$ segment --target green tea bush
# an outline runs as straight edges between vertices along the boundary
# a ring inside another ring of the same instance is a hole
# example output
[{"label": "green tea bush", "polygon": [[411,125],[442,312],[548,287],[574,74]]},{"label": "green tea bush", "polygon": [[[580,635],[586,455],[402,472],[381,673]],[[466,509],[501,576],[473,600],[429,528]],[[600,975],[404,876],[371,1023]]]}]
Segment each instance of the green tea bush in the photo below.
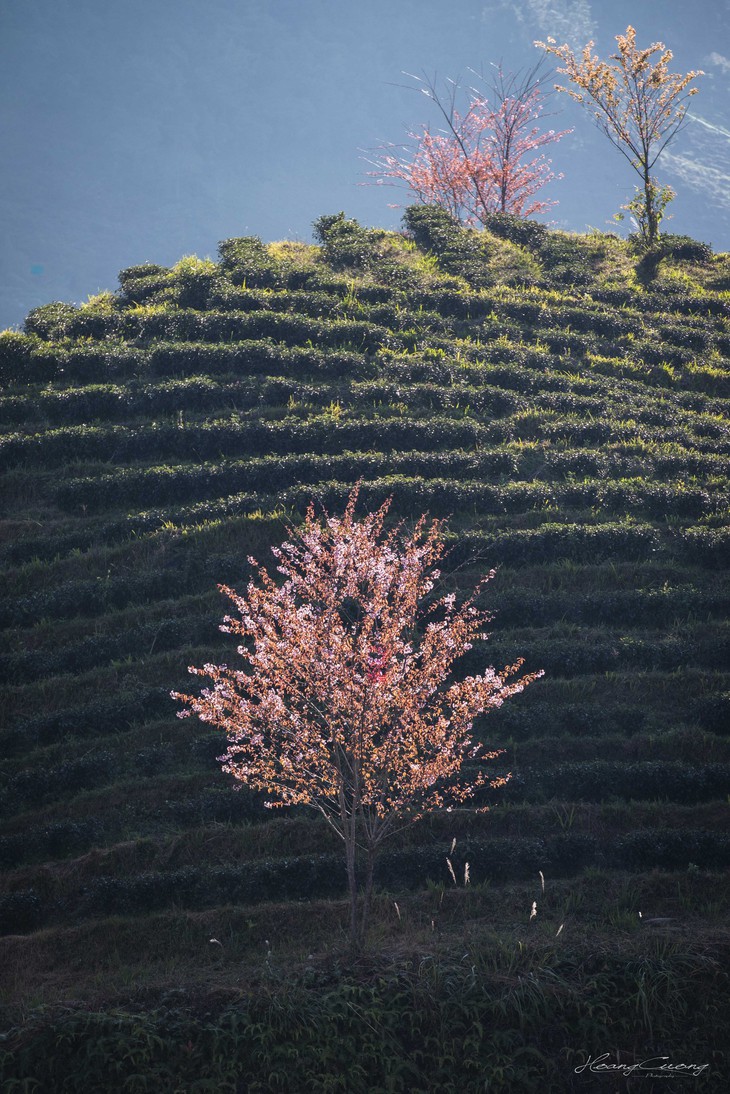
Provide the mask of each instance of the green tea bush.
[{"label": "green tea bush", "polygon": [[684,324],[662,324],[659,329],[662,341],[676,346],[688,348],[693,351],[702,353],[707,352],[711,349],[715,339],[713,332],[708,330],[704,327],[693,329],[686,323]]},{"label": "green tea bush", "polygon": [[212,305],[218,279],[217,271],[186,269],[177,273],[175,279],[175,299],[178,307],[203,310]]},{"label": "green tea bush", "polygon": [[0,868],[11,869],[33,861],[51,859],[55,860],[85,852],[100,840],[104,830],[101,824],[96,818],[86,818],[79,820],[68,820],[56,821],[40,826],[25,826],[23,831],[0,837]]},{"label": "green tea bush", "polygon": [[150,267],[156,271],[147,276],[143,276],[125,281],[118,299],[120,308],[138,305],[146,305],[158,303],[172,303],[174,290],[170,271],[159,267]]},{"label": "green tea bush", "polygon": [[121,690],[112,698],[98,698],[82,705],[64,707],[56,711],[32,715],[18,721],[11,729],[0,732],[0,745],[6,754],[21,754],[42,746],[76,738],[97,738],[127,730],[132,723],[173,713],[168,687],[140,687],[130,692]]},{"label": "green tea bush", "polygon": [[25,321],[24,328],[27,335],[36,335],[40,338],[47,341],[60,340],[69,335],[72,326],[79,316],[79,309],[73,305],[60,302],[52,302],[30,311]]},{"label": "green tea bush", "polygon": [[170,273],[169,268],[153,263],[144,263],[125,268],[119,272],[118,277],[120,288],[124,291],[134,287],[135,283],[153,276],[165,276]]},{"label": "green tea bush", "polygon": [[341,212],[336,214],[320,216],[313,224],[314,237],[322,246],[323,255],[327,263],[335,270],[349,269],[366,270],[379,263],[382,256],[382,232],[365,229],[355,220],[349,219]]},{"label": "green tea bush", "polygon": [[55,821],[27,833],[29,845],[35,850],[35,854],[44,858],[58,859],[86,851],[100,840],[103,830],[101,822],[96,818],[84,818],[80,819]]},{"label": "green tea bush", "polygon": [[680,539],[684,554],[687,560],[706,567],[716,569],[725,569],[730,561],[730,529],[699,526],[685,529],[680,534]]},{"label": "green tea bush", "polygon": [[446,210],[440,206],[416,204],[408,207],[403,216],[403,225],[419,249],[439,255],[445,253],[461,235],[461,228],[457,220]]},{"label": "green tea bush", "polygon": [[[56,502],[66,510],[82,508],[90,514],[112,506],[131,504],[156,504],[183,501],[196,497],[217,497],[258,489],[264,482],[269,492],[284,490],[293,482],[315,484],[334,479],[344,482],[362,477],[371,479],[387,475],[428,475],[441,471],[468,476],[478,474],[487,479],[504,477],[516,471],[517,456],[506,451],[489,450],[476,453],[448,452],[436,457],[429,453],[395,453],[391,455],[368,453],[313,455],[308,454],[212,463],[195,466],[172,466],[126,469],[113,475],[74,479],[60,485],[56,491]],[[535,498],[541,504],[543,488],[530,484],[497,487],[481,482],[475,485],[451,480],[444,486],[442,481],[428,478],[418,494],[424,498],[431,489],[435,497],[440,489],[479,493],[486,511],[518,510]],[[408,501],[408,482],[403,482],[399,497]],[[491,393],[487,391],[484,398],[491,400]],[[106,590],[99,585],[97,594]],[[4,614],[0,604],[0,619]]]},{"label": "green tea bush", "polygon": [[670,870],[686,870],[691,863],[700,868],[716,871],[726,870],[730,864],[730,839],[725,833],[705,830],[673,830],[661,829],[652,831],[637,831],[617,836],[608,853],[611,864],[627,870],[646,871],[659,869]]},{"label": "green tea bush", "polygon": [[[202,826],[215,823],[235,825],[239,824],[264,823],[271,818],[271,812],[265,808],[263,803],[265,799],[262,795],[243,787],[232,789],[212,789],[191,797],[166,800],[160,810],[160,816],[166,820],[182,826]],[[198,749],[196,750],[196,758],[205,760]],[[216,741],[216,747],[220,749],[220,743]]]},{"label": "green tea bush", "polygon": [[688,236],[669,233],[662,233],[659,242],[659,246],[663,255],[679,261],[688,261],[706,265],[711,263],[713,255],[712,247],[706,243],[695,240]]},{"label": "green tea bush", "polygon": [[428,311],[437,313],[444,318],[473,321],[483,320],[495,309],[495,303],[485,294],[467,293],[455,288],[440,287],[436,288],[420,288],[407,293],[407,304],[412,311],[422,308]]},{"label": "green tea bush", "polygon": [[30,623],[39,618],[58,619],[84,616],[93,617],[124,608],[131,603],[163,598],[169,594],[174,579],[177,593],[187,591],[179,585],[183,572],[179,568],[174,577],[172,570],[151,568],[142,572],[85,579],[70,580],[22,597],[6,599],[0,603],[0,626]]},{"label": "green tea bush", "polygon": [[39,928],[45,919],[43,906],[37,892],[32,888],[15,891],[0,898],[0,935],[19,934],[29,933]]},{"label": "green tea bush", "polygon": [[111,634],[93,634],[74,642],[66,643],[52,650],[24,650],[0,656],[0,682],[9,683],[22,679],[27,682],[65,673],[80,674],[100,665],[154,648],[159,652],[179,647],[187,643],[204,645],[214,643],[218,635],[218,617],[207,617],[196,614],[192,617],[185,615],[166,618]]},{"label": "green tea bush", "polygon": [[400,850],[383,851],[376,862],[375,881],[377,885],[396,893],[408,889],[422,889],[429,883],[451,885],[452,881],[446,859],[450,857],[454,871],[460,883],[464,876],[465,864],[469,861],[471,882],[476,885],[488,881],[503,881],[534,876],[547,860],[546,844],[542,839],[527,837],[516,839],[505,839],[497,837],[484,841],[471,837],[458,847],[458,851],[448,857],[448,849],[433,847],[417,847]]},{"label": "green tea bush", "polygon": [[238,284],[244,283],[248,286],[258,288],[281,287],[283,272],[277,262],[268,252],[259,237],[251,236],[227,239],[217,244],[221,268],[225,275]]},{"label": "green tea bush", "polygon": [[7,330],[0,332],[0,383],[6,384],[10,382],[32,382],[33,372],[30,366],[32,352],[38,344],[38,338],[28,333],[24,334],[16,331]]},{"label": "green tea bush", "polygon": [[17,424],[43,420],[57,424],[75,424],[96,419],[113,419],[122,416],[125,410],[126,392],[123,387],[109,384],[94,384],[84,388],[72,388],[57,392],[50,392],[23,398],[5,399],[0,402],[0,420],[9,424]]},{"label": "green tea bush", "polygon": [[[616,737],[623,738],[643,732],[647,724],[648,716],[646,709],[635,703],[614,702],[599,704],[587,702],[583,703],[563,703],[552,701],[534,701],[529,704],[506,704],[498,710],[490,713],[488,723],[485,723],[485,744],[492,733],[500,742],[508,739],[520,741],[541,738],[562,737],[568,733],[571,738],[582,736]],[[497,618],[501,620],[501,610]]]},{"label": "green tea bush", "polygon": [[548,230],[546,225],[538,221],[507,213],[494,213],[487,217],[484,222],[485,229],[495,235],[512,243],[541,251],[548,238]]},{"label": "green tea bush", "polygon": [[668,365],[679,369],[683,369],[694,361],[696,354],[692,349],[642,339],[634,342],[632,350],[641,361],[650,365]]},{"label": "green tea bush", "polygon": [[[557,233],[547,233],[540,240],[536,251],[550,283],[572,286],[585,286],[592,284],[593,278],[589,254],[579,240]],[[535,246],[535,240],[531,245]]]},{"label": "green tea bush", "polygon": [[339,896],[344,890],[346,880],[344,866],[340,855],[331,852],[303,857],[283,857],[272,860],[254,860],[241,866],[206,869],[191,866],[168,872],[153,872],[123,877],[103,876],[95,878],[86,886],[82,902],[82,914],[89,916],[116,914],[144,914],[172,906],[196,909],[227,904],[255,904],[267,901],[294,900]]},{"label": "green tea bush", "polygon": [[725,735],[730,734],[730,692],[725,691],[718,694],[704,696],[695,700],[692,706],[692,716],[703,729],[710,732]]},{"label": "green tea bush", "polygon": [[364,321],[343,319],[330,322],[292,313],[262,310],[254,312],[214,312],[182,311],[168,314],[158,313],[143,315],[125,313],[120,320],[123,336],[146,343],[153,341],[229,343],[246,340],[253,341],[268,339],[292,346],[310,343],[325,347],[373,352],[381,346],[402,348],[410,342],[404,335],[397,335],[388,328]]},{"label": "green tea bush", "polygon": [[337,349],[279,345],[269,339],[254,339],[218,345],[211,343],[156,343],[149,353],[149,374],[153,377],[185,377],[227,375],[233,376],[266,374],[298,377],[307,376],[340,377],[351,376],[356,379],[374,376],[376,372],[374,365],[355,352]]},{"label": "green tea bush", "polygon": [[[704,869],[723,870],[730,862],[730,839],[723,833],[700,830],[655,830],[634,831],[602,841],[587,832],[566,832],[541,838],[516,836],[482,839],[468,835],[451,854],[442,847],[424,845],[382,852],[376,861],[375,880],[377,887],[396,894],[433,885],[452,886],[451,867],[460,885],[468,862],[471,885],[535,878],[540,870],[554,877],[572,877],[593,865],[631,871],[651,869],[684,870],[690,861]],[[25,931],[36,929],[42,919],[62,921],[74,905],[83,918],[112,915],[146,915],[174,907],[195,910],[229,904],[253,905],[276,901],[307,901],[342,897],[346,887],[344,865],[338,852],[249,860],[244,865],[211,867],[187,866],[168,871],[153,871],[135,874],[97,876],[87,880],[79,896],[69,893],[62,903],[49,897],[43,910],[23,892],[21,898],[7,902],[6,923],[15,922]]]},{"label": "green tea bush", "polygon": [[[102,346],[88,344],[72,345],[68,348],[42,343],[34,336],[28,342],[28,356],[6,361],[6,381],[36,384],[52,382],[82,384],[102,384],[115,379],[125,379],[144,370],[145,351],[119,343],[108,342]],[[45,405],[59,404],[66,398],[72,400],[84,398],[83,394],[66,387],[60,391],[37,396],[31,401],[34,411],[33,417],[38,417],[38,407]],[[2,336],[0,336],[0,358],[2,355]]]},{"label": "green tea bush", "polygon": [[93,754],[66,761],[57,767],[48,769],[27,769],[10,779],[5,791],[12,799],[19,803],[36,805],[44,801],[75,795],[76,793],[106,784],[114,779],[116,771],[116,760],[112,753],[105,751],[99,751]]},{"label": "green tea bush", "polygon": [[556,877],[575,876],[591,866],[597,865],[604,858],[604,847],[594,835],[582,832],[567,832],[547,837],[545,841],[545,869],[549,869],[550,873]]},{"label": "green tea bush", "polygon": [[440,418],[425,420],[404,417],[397,419],[331,421],[323,418],[306,421],[265,422],[261,421],[195,423],[181,427],[172,423],[146,425],[134,428],[119,426],[77,426],[31,435],[11,434],[0,440],[0,455],[7,465],[51,466],[58,461],[97,460],[165,459],[174,456],[196,462],[230,456],[318,452],[332,454],[349,450],[428,450],[469,447],[496,434],[510,432],[498,423],[486,429],[475,422],[463,419]]},{"label": "green tea bush", "polygon": [[[593,763],[568,763],[541,769],[522,769],[525,800],[593,801],[598,802],[616,799],[644,801],[653,800],[677,802],[686,804],[725,799],[730,771],[729,764],[710,764],[690,766],[681,762],[663,761],[619,762],[597,761]],[[503,791],[514,800],[521,791],[521,787],[510,788],[509,782]]]},{"label": "green tea bush", "polygon": [[508,531],[490,535],[465,534],[454,547],[453,556],[454,562],[471,557],[478,551],[487,559],[506,565],[540,564],[566,560],[578,563],[589,564],[607,559],[626,560],[650,558],[660,547],[661,541],[659,530],[650,524],[627,524],[618,522],[592,525],[546,523],[538,529]]},{"label": "green tea bush", "polygon": [[489,268],[493,248],[487,236],[472,229],[463,229],[444,208],[433,205],[414,205],[407,208],[403,217],[404,226],[419,248],[435,255],[442,269],[446,272],[464,278],[472,288],[486,287],[493,283],[494,277]]}]

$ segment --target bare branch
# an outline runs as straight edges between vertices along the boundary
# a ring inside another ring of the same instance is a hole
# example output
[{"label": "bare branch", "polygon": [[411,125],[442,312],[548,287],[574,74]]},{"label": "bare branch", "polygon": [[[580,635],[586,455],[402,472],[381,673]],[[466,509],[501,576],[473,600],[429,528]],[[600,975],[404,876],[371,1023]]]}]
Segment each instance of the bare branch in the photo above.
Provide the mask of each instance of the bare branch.
[{"label": "bare branch", "polygon": [[485,224],[490,216],[497,212],[526,216],[544,211],[555,203],[534,198],[536,193],[556,177],[542,149],[564,137],[565,133],[542,128],[544,106],[550,93],[543,90],[544,60],[525,73],[505,74],[500,64],[490,79],[470,70],[485,86],[482,92],[469,87],[469,100],[464,110],[457,108],[462,87],[459,81],[448,80],[444,91],[440,91],[435,77],[411,77],[419,83],[418,90],[433,102],[445,127],[434,132],[427,126],[409,134],[411,144],[403,146],[389,144],[377,150],[374,158],[366,159],[374,169],[367,173],[381,184],[405,184],[422,203],[442,205],[456,218],[469,225]]}]

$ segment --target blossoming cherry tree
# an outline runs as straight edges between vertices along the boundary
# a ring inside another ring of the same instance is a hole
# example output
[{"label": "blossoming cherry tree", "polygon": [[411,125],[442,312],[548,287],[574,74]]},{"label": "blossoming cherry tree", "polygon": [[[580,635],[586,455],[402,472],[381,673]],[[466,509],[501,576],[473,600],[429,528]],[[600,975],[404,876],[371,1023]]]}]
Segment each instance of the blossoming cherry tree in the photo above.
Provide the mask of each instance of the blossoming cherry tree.
[{"label": "blossoming cherry tree", "polygon": [[173,693],[185,706],[181,717],[192,713],[226,733],[228,744],[222,767],[242,783],[269,795],[268,806],[303,804],[316,808],[343,840],[350,899],[350,939],[356,947],[364,937],[372,891],[374,859],[385,838],[430,810],[467,801],[485,781],[497,786],[505,779],[490,779],[479,763],[498,755],[475,740],[471,726],[476,715],[499,706],[542,673],[528,674],[508,682],[521,668],[522,660],[498,673],[493,668],[459,679],[451,672],[458,659],[479,639],[488,616],[474,604],[478,589],[459,607],[453,593],[439,597],[434,592],[444,551],[443,521],[420,519],[408,534],[402,525],[385,529],[390,502],[356,520],[357,486],[351,493],[343,517],[317,516],[311,505],[300,530],[274,551],[279,579],[251,559],[257,575],[243,595],[221,586],[238,613],[225,619],[223,630],[240,637],[241,668],[210,664],[189,670],[213,682],[198,695]]}]

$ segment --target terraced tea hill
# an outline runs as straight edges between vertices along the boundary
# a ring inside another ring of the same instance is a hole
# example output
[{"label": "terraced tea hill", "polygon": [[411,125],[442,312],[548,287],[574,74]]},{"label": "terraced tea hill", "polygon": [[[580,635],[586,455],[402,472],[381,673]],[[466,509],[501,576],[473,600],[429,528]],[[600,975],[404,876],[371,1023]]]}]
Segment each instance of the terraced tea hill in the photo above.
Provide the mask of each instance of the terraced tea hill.
[{"label": "terraced tea hill", "polygon": [[[573,1090],[566,1054],[619,1050],[640,1057],[661,1043],[721,1070],[712,1030],[729,1011],[724,910],[728,898],[730,755],[729,499],[730,257],[670,235],[648,256],[611,235],[572,236],[499,216],[483,234],[456,228],[436,209],[413,208],[406,215],[409,237],[365,229],[341,216],[320,218],[316,245],[232,239],[220,244],[218,262],[187,257],[170,269],[149,263],[122,271],[118,292],[35,309],[20,332],[0,334],[2,631],[0,921],[6,1027],[0,1074],[28,1081],[21,1089],[238,1090],[300,1090],[306,1060],[309,1089],[402,1089],[481,1089],[488,1066],[495,1090]],[[245,585],[250,554],[262,561],[313,499],[336,511],[358,479],[368,509],[393,495],[393,514],[410,521],[425,511],[450,519],[446,586],[462,592],[495,567],[484,597],[494,615],[491,643],[471,656],[465,670],[524,659],[546,676],[477,727],[485,741],[506,751],[493,770],[514,773],[486,815],[461,810],[422,822],[388,848],[380,863],[371,964],[346,974],[335,971],[346,928],[341,851],[322,823],[294,810],[272,816],[253,793],[234,791],[216,763],[222,742],[194,720],[179,722],[169,691],[190,686],[186,666],[236,656],[218,626],[226,608],[216,584]],[[337,1053],[359,1063],[343,1087],[333,1078]],[[426,1046],[418,1057],[400,1026],[420,998],[411,1034]],[[626,998],[635,999],[625,1020],[606,1017]],[[445,863],[454,836],[457,888]],[[464,1051],[474,1020],[488,1030]]]}]

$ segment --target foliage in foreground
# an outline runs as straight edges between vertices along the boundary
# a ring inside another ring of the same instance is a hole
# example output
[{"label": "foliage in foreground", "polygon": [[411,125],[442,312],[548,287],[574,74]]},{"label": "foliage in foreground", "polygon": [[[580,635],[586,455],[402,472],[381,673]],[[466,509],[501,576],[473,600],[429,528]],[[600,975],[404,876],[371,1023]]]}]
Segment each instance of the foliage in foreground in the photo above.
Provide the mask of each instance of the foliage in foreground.
[{"label": "foliage in foreground", "polygon": [[606,1055],[627,1069],[656,1055],[700,1066],[703,1091],[723,1090],[723,1062],[712,1030],[726,1028],[730,1017],[730,985],[726,952],[648,938],[631,952],[609,949],[568,951],[546,943],[506,943],[490,938],[458,955],[417,952],[391,963],[372,963],[348,970],[311,967],[298,977],[285,976],[273,966],[253,994],[204,997],[171,991],[155,1008],[133,1006],[100,1012],[67,1008],[38,1011],[0,1037],[0,1077],[8,1094],[124,1089],[133,1094],[175,1089],[190,1092],[337,1092],[353,1094],[406,1090],[414,1092],[569,1092],[589,1089],[596,1076],[583,1073],[586,1062]]}]

